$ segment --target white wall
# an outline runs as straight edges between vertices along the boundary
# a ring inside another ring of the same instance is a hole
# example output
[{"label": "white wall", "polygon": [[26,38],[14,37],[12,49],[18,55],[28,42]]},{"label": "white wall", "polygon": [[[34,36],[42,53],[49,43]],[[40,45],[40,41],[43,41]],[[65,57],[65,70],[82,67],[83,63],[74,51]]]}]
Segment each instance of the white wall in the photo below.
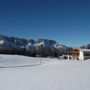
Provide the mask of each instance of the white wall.
[{"label": "white wall", "polygon": [[84,55],[83,51],[79,51],[79,60],[84,60]]}]

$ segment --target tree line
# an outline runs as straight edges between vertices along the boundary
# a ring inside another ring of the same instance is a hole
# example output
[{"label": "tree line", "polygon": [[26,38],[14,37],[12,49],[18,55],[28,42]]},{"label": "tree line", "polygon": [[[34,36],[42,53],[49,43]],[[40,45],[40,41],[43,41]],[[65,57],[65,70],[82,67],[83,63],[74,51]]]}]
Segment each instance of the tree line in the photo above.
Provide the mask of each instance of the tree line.
[{"label": "tree line", "polygon": [[90,49],[90,44],[86,44],[88,45],[84,45],[79,48],[86,49]]},{"label": "tree line", "polygon": [[6,54],[19,55],[29,56],[34,57],[38,56],[39,57],[45,57],[49,56],[53,57],[57,57],[66,53],[66,51],[64,50],[60,51],[54,48],[46,48],[46,50],[43,46],[39,46],[39,47],[32,51],[32,48],[31,50],[27,50],[24,46],[24,48],[20,48],[18,49],[14,48],[10,47],[12,48],[2,47],[4,48],[0,47],[0,54]]}]

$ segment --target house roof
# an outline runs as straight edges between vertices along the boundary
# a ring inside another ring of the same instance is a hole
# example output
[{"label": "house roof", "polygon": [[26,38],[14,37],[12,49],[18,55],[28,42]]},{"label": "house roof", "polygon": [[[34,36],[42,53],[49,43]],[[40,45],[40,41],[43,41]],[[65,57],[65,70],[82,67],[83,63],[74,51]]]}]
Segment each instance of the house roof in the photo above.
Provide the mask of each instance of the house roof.
[{"label": "house roof", "polygon": [[84,52],[90,52],[90,49],[77,49]]}]

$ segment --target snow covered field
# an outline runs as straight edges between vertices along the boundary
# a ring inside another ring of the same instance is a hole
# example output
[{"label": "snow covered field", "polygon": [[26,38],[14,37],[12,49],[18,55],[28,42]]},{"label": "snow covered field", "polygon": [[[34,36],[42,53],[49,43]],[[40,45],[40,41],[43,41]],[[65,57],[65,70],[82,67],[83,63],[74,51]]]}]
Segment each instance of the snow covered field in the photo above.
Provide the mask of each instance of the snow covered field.
[{"label": "snow covered field", "polygon": [[[46,58],[42,58],[41,66],[40,63],[40,58],[35,58],[22,56],[12,55],[0,55],[0,67],[5,67],[20,66],[24,66],[26,65],[28,67],[22,67],[4,68],[0,68],[0,90],[90,90],[90,60],[83,61],[69,60],[59,60],[55,58],[54,59]],[[28,66],[30,65],[36,65],[34,66]]]},{"label": "snow covered field", "polygon": [[0,67],[4,68],[2,67],[6,68],[4,67],[18,67],[27,66],[36,65],[40,65],[40,58],[34,58],[22,56],[14,55],[0,55]]}]

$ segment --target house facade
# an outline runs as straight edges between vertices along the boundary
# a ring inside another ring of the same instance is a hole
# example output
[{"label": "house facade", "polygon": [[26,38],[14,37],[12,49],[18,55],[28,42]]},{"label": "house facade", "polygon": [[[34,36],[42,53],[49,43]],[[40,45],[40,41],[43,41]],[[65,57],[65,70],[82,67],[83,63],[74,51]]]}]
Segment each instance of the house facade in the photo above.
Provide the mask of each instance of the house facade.
[{"label": "house facade", "polygon": [[71,58],[72,59],[83,60],[90,59],[90,49],[74,49],[72,50],[67,53]]}]

